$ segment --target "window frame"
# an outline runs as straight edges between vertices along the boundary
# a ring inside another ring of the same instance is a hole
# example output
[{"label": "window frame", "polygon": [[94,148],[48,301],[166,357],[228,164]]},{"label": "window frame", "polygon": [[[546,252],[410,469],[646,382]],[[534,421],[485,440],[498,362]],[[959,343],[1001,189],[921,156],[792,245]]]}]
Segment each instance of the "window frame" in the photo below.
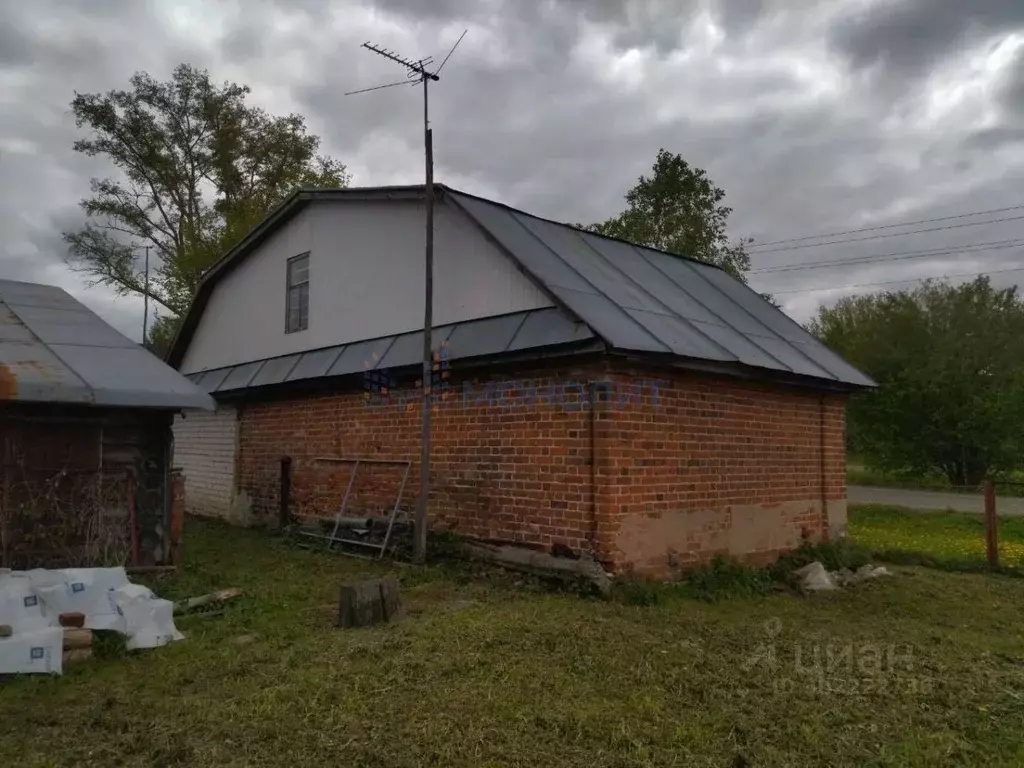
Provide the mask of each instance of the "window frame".
[{"label": "window frame", "polygon": [[[309,250],[287,259],[285,280],[286,284],[285,319],[285,334],[297,333],[307,330],[309,326],[310,304],[309,295],[311,260]],[[290,321],[292,313],[292,291],[299,288],[305,288],[305,317],[303,318],[301,307],[301,298],[297,327],[292,327]],[[304,280],[293,285],[292,280],[293,265],[304,258],[306,262],[306,275]]]}]

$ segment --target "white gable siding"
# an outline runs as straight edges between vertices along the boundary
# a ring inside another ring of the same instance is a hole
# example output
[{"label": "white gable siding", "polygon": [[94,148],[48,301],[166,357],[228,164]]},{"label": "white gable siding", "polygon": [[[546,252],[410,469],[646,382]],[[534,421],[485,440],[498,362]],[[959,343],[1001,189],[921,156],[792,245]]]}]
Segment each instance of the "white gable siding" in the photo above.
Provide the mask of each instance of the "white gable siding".
[{"label": "white gable siding", "polygon": [[[424,205],[416,202],[342,201],[313,203],[272,236],[215,287],[180,367],[186,373],[423,328]],[[435,227],[434,321],[436,325],[553,305],[549,299],[460,212],[443,203],[436,208]],[[310,251],[310,305],[308,330],[285,334],[285,288],[287,259]]]},{"label": "white gable siding", "polygon": [[234,478],[237,447],[238,425],[236,408],[221,405],[215,412],[187,411],[185,415],[176,417],[173,428],[175,441],[174,452],[174,465],[181,468],[185,479],[186,508],[189,513],[230,519],[234,492]]}]

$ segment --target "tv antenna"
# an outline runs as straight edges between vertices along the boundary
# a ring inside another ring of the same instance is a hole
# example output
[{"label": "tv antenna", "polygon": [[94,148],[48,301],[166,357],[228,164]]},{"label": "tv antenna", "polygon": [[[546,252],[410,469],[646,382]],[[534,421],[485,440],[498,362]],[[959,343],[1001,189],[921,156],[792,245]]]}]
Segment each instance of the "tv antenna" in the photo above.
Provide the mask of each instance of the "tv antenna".
[{"label": "tv antenna", "polygon": [[426,536],[428,525],[428,506],[430,487],[431,432],[430,427],[433,366],[432,332],[433,314],[433,276],[434,204],[432,130],[429,121],[429,108],[428,87],[431,81],[439,81],[440,72],[467,33],[468,28],[460,36],[435,71],[428,69],[433,61],[432,57],[414,60],[401,56],[395,52],[367,41],[360,46],[405,68],[406,80],[393,82],[349,92],[344,95],[354,95],[402,85],[422,84],[425,170],[425,197],[426,211],[424,337],[422,367],[422,407],[420,485],[414,524],[414,560],[424,562],[426,554]]}]

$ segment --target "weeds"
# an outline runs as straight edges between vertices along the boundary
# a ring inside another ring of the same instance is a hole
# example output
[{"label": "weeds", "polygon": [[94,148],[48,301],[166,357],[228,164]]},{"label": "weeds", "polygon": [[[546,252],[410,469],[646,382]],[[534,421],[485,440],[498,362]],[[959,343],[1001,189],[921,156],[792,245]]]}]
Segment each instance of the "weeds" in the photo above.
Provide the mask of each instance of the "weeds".
[{"label": "weeds", "polygon": [[871,561],[871,552],[849,540],[844,539],[815,545],[805,544],[789,553],[783,554],[769,569],[777,579],[786,576],[791,572],[816,561],[820,561],[826,569],[831,571],[845,569],[855,570]]},{"label": "weeds", "polygon": [[716,602],[723,599],[753,597],[765,595],[771,592],[775,586],[775,580],[770,570],[749,567],[723,557],[716,557],[710,565],[696,570],[683,582],[683,591],[697,599],[709,602]]},{"label": "weeds", "polygon": [[[984,519],[979,515],[954,512],[929,512],[884,505],[858,505],[850,507],[849,522],[849,537],[861,548],[871,552],[873,557],[893,562],[923,565],[961,572],[981,571],[987,569]],[[1006,518],[1000,520],[998,534],[1001,563],[1011,570],[1024,567],[1024,518]]]}]

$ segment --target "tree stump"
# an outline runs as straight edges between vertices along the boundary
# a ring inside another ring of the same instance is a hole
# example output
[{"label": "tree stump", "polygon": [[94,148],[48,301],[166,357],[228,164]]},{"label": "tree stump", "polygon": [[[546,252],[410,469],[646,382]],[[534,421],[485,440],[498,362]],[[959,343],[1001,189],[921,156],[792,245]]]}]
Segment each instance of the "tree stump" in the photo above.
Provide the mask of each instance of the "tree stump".
[{"label": "tree stump", "polygon": [[91,647],[86,648],[81,648],[66,650],[63,651],[62,664],[67,665],[91,660],[93,657],[93,651]]},{"label": "tree stump", "polygon": [[93,633],[91,629],[71,628],[65,628],[63,632],[63,650],[84,649],[91,648],[93,641]]},{"label": "tree stump", "polygon": [[343,628],[351,628],[371,626],[379,623],[392,621],[402,616],[403,610],[398,581],[393,577],[356,582],[342,585],[340,595],[338,625]]}]

